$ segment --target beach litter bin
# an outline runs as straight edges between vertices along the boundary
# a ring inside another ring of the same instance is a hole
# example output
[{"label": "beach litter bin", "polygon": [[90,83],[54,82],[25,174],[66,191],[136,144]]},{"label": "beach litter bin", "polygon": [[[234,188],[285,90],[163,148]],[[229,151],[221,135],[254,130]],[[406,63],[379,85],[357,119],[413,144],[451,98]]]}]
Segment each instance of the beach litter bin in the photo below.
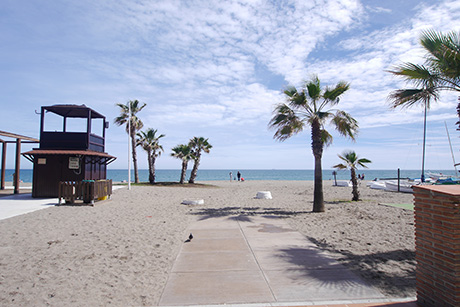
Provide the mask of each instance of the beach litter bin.
[{"label": "beach litter bin", "polygon": [[82,180],[82,198],[84,203],[94,203],[94,199],[95,193],[94,185],[95,181],[93,180]]},{"label": "beach litter bin", "polygon": [[258,199],[272,199],[272,196],[270,191],[261,191],[257,192],[257,193],[255,198]]}]

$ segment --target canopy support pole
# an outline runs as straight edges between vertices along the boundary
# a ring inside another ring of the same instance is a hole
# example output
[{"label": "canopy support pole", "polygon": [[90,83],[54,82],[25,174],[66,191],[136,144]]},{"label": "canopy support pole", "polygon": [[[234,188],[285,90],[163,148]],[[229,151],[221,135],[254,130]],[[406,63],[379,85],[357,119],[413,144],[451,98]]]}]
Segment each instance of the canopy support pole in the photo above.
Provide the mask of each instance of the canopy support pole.
[{"label": "canopy support pole", "polygon": [[2,142],[2,154],[1,171],[1,175],[0,173],[1,178],[0,189],[3,190],[5,189],[5,180],[6,162],[7,144],[6,142]]},{"label": "canopy support pole", "polygon": [[14,194],[19,194],[19,190],[20,174],[20,168],[21,148],[21,139],[17,138],[19,139],[16,139],[16,152],[15,171],[15,175],[13,179],[14,181]]}]

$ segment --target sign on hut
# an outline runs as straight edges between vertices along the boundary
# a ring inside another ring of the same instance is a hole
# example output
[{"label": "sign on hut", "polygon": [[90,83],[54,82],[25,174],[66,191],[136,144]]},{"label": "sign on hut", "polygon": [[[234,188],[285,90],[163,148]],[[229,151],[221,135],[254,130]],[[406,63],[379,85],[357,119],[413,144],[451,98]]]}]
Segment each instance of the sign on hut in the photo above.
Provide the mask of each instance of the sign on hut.
[{"label": "sign on hut", "polygon": [[59,192],[60,183],[69,182],[77,183],[107,179],[107,165],[117,158],[105,153],[105,131],[108,127],[108,123],[103,115],[83,105],[55,105],[41,107],[40,138],[40,147],[22,154],[33,163],[33,174],[32,197],[60,197]]}]

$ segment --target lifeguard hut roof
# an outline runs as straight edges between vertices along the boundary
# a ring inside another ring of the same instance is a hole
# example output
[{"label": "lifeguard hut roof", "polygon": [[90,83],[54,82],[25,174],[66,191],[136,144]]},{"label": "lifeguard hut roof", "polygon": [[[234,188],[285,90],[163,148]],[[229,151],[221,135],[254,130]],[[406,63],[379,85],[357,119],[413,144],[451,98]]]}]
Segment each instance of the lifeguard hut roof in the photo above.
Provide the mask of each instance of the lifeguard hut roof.
[{"label": "lifeguard hut roof", "polygon": [[46,106],[42,108],[46,111],[54,113],[60,115],[64,117],[79,118],[87,118],[88,116],[88,110],[92,111],[91,112],[91,118],[104,118],[106,117],[90,108],[83,104],[84,105],[78,105],[62,104],[64,105],[60,105]]}]

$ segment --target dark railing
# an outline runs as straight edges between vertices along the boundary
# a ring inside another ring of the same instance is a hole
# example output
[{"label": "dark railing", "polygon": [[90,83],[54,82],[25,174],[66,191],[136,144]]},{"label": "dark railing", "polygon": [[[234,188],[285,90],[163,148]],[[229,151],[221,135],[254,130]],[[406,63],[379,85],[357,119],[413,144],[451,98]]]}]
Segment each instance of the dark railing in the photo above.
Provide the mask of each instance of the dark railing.
[{"label": "dark railing", "polygon": [[40,149],[72,149],[83,150],[88,149],[88,137],[87,133],[71,132],[42,132],[40,140]]},{"label": "dark railing", "polygon": [[64,203],[69,203],[73,204],[77,200],[81,200],[85,203],[95,204],[94,203],[95,200],[104,200],[111,196],[112,192],[112,180],[86,180],[82,181],[65,181],[59,183],[59,199],[58,204],[61,204],[61,198],[66,202]]},{"label": "dark railing", "polygon": [[104,138],[100,136],[94,134],[90,134],[78,132],[42,132],[40,142],[40,149],[62,149],[85,150],[91,150],[99,152],[104,152]]}]

